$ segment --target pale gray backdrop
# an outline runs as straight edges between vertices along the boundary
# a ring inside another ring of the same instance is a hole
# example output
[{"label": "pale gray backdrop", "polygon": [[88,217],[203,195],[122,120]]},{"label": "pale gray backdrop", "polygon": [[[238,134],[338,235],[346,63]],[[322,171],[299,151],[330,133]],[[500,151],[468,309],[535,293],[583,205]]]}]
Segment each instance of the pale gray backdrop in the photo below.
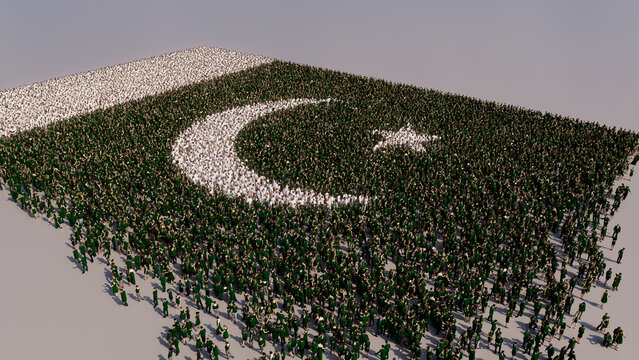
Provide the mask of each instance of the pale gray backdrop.
[{"label": "pale gray backdrop", "polygon": [[423,1],[329,0],[315,1],[295,0],[259,1],[169,0],[58,0],[0,0],[0,90],[42,80],[205,44],[432,88],[580,118],[639,131],[635,104],[639,98],[639,1],[542,1]]}]

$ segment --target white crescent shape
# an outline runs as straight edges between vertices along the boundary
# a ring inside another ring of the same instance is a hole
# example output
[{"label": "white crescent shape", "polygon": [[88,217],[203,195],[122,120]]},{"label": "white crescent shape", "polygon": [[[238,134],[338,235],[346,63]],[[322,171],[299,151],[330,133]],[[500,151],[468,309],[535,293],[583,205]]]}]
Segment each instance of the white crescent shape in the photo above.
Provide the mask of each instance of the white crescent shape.
[{"label": "white crescent shape", "polygon": [[358,202],[366,204],[370,201],[367,197],[344,194],[336,197],[325,193],[321,193],[294,187],[283,186],[273,180],[260,175],[247,167],[238,156],[234,148],[234,142],[238,134],[244,126],[271,112],[288,109],[305,104],[315,104],[332,101],[329,99],[319,100],[313,99],[289,99],[277,101],[267,102],[238,107],[223,112],[210,115],[203,121],[195,124],[179,135],[172,149],[173,162],[193,181],[204,186],[212,191],[220,191],[227,195],[245,198],[248,202],[257,201],[272,204],[285,204],[294,207],[301,205],[325,206],[346,205]]}]

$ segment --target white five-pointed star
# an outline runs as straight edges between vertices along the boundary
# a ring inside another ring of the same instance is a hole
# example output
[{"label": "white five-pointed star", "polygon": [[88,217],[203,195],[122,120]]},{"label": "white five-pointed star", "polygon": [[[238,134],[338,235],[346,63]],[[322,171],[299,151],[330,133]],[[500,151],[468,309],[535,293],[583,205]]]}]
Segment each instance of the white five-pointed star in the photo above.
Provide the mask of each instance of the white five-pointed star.
[{"label": "white five-pointed star", "polygon": [[418,134],[408,125],[401,128],[397,131],[373,130],[373,134],[380,134],[385,138],[376,144],[373,149],[375,151],[382,148],[394,146],[404,146],[418,152],[426,151],[422,143],[436,140],[440,138],[440,137],[433,135],[432,136],[426,135]]}]

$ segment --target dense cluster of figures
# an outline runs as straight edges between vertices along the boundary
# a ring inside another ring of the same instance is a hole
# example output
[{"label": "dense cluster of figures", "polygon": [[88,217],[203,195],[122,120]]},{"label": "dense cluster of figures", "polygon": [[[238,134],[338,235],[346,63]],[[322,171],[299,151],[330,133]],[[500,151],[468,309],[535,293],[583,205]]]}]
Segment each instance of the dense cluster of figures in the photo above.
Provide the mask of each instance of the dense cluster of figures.
[{"label": "dense cluster of figures", "polygon": [[[621,230],[617,225],[608,236],[609,221],[630,191],[625,185],[614,187],[614,180],[638,160],[636,133],[457,96],[281,62],[273,63],[136,101],[0,140],[0,174],[15,200],[27,211],[46,215],[57,226],[68,222],[83,272],[94,256],[114,257],[115,251],[125,259],[125,270],[113,265],[113,291],[127,305],[124,281],[135,287],[135,274],[143,274],[161,283],[161,296],[154,292],[154,304],[168,317],[170,306],[178,316],[167,334],[170,358],[179,354],[180,343],[195,342],[198,356],[219,357],[221,340],[229,357],[228,330],[218,325],[213,337],[183,303],[187,298],[200,311],[225,314],[242,328],[243,343],[249,346],[255,341],[267,359],[299,356],[322,360],[326,351],[349,360],[374,352],[383,360],[389,358],[390,344],[371,350],[372,336],[383,336],[401,346],[414,358],[473,359],[480,346],[490,347],[501,358],[506,357],[504,343],[510,343],[511,358],[523,352],[538,360],[543,355],[553,359],[574,358],[574,348],[586,331],[581,320],[587,304],[579,299],[605,277],[607,283],[612,277],[600,247],[616,242]],[[375,201],[334,207],[280,205],[246,200],[196,185],[173,163],[172,146],[181,133],[206,116],[249,104],[298,98],[339,99],[334,106],[308,105],[272,114],[239,134],[234,146],[254,171],[283,184],[330,194],[361,194]],[[382,136],[374,129],[402,129],[408,120],[416,133],[439,135],[436,146],[423,145],[428,151],[414,152],[404,147],[385,152],[373,151]],[[507,342],[502,331],[515,317],[528,323],[522,338]],[[608,332],[609,318],[600,325],[606,347],[620,345],[624,336],[621,328]],[[578,328],[578,335],[564,340],[567,326]],[[620,286],[622,274],[614,275],[611,291]]]},{"label": "dense cluster of figures", "polygon": [[37,127],[43,127],[51,123],[72,117],[166,91],[197,82],[210,79],[270,62],[273,59],[205,46],[171,53],[155,57],[49,80],[0,92],[0,136],[7,136]]},{"label": "dense cluster of figures", "polygon": [[239,158],[234,150],[235,139],[240,131],[251,122],[272,112],[306,104],[329,103],[330,99],[323,101],[312,99],[289,99],[245,106],[233,109],[207,117],[205,121],[196,124],[180,135],[173,147],[172,153],[175,162],[189,178],[213,191],[219,191],[229,196],[240,197],[250,202],[257,201],[271,204],[282,204],[294,207],[303,205],[324,206],[342,206],[357,202],[366,204],[370,201],[365,197],[346,194],[338,196],[316,193],[311,190],[283,186],[256,173],[247,167]]}]

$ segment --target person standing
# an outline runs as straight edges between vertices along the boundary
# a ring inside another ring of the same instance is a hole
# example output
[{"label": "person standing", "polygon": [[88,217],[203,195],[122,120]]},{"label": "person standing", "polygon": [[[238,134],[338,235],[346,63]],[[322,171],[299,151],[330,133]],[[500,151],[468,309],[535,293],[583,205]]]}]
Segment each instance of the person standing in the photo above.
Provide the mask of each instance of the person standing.
[{"label": "person standing", "polygon": [[73,256],[77,263],[80,264],[81,264],[81,261],[79,253],[76,247],[76,245],[73,245]]},{"label": "person standing", "polygon": [[195,325],[194,323],[195,328],[196,328],[200,327],[201,323],[200,314],[199,312],[200,311],[196,312],[195,319]]},{"label": "person standing", "polygon": [[206,297],[205,295],[205,300],[206,312],[210,314],[211,313],[212,301],[211,297],[207,295]]},{"label": "person standing", "polygon": [[612,342],[614,345],[616,350],[618,349],[618,345],[621,345],[625,336],[624,337],[623,330],[620,328],[622,327],[619,327],[615,329],[613,333]]},{"label": "person standing", "polygon": [[617,291],[619,286],[622,279],[622,273],[617,273],[615,277],[612,284],[612,289],[613,291]]},{"label": "person standing", "polygon": [[118,286],[116,279],[112,279],[112,287],[113,295],[116,297],[119,291]]},{"label": "person standing", "polygon": [[162,285],[162,291],[165,292],[166,292],[166,276],[162,275],[160,277],[161,287]]},{"label": "person standing", "polygon": [[213,348],[213,360],[219,360],[219,349],[217,345],[214,345]]},{"label": "person standing", "polygon": [[509,322],[513,314],[513,310],[508,309],[505,320],[505,327],[508,328],[509,324]]},{"label": "person standing", "polygon": [[605,332],[603,338],[602,345],[607,348],[608,346],[609,348],[612,344],[612,336],[609,332]]},{"label": "person standing", "polygon": [[603,310],[603,306],[607,303],[608,299],[608,290],[605,290],[602,296],[601,301],[601,306],[600,306]]},{"label": "person standing", "polygon": [[234,357],[230,352],[230,344],[228,340],[225,340],[225,351],[227,359],[231,358],[235,358]]},{"label": "person standing", "polygon": [[585,326],[583,324],[579,327],[578,332],[577,339],[577,343],[580,343],[581,339],[583,336],[585,332]]},{"label": "person standing", "polygon": [[213,341],[209,338],[207,338],[206,341],[206,350],[210,357],[211,356],[212,356],[213,345]]},{"label": "person standing", "polygon": [[135,272],[132,267],[130,270],[129,268],[129,274],[128,272],[129,278],[129,283],[132,285],[136,285],[135,274]]},{"label": "person standing", "polygon": [[87,270],[88,272],[88,267],[86,255],[83,254],[81,260],[82,270],[82,274],[84,274]]},{"label": "person standing", "polygon": [[120,289],[121,300],[124,305],[127,306],[128,306],[126,291],[125,293],[124,289]]},{"label": "person standing", "polygon": [[555,353],[555,349],[553,345],[552,344],[548,344],[550,345],[546,348],[547,352],[547,358],[549,359],[553,359],[554,353]]},{"label": "person standing", "polygon": [[608,268],[608,269],[605,274],[605,281],[604,286],[606,286],[608,281],[612,278],[612,268]]},{"label": "person standing", "polygon": [[497,353],[502,352],[503,339],[502,336],[501,329],[498,329],[496,335],[495,343],[495,347],[494,352]]},{"label": "person standing", "polygon": [[158,305],[158,292],[156,288],[154,288],[153,295],[153,306],[155,309]]},{"label": "person standing", "polygon": [[225,341],[228,341],[229,335],[227,325],[224,325],[223,328],[222,336]]},{"label": "person standing", "polygon": [[241,331],[242,337],[242,341],[241,345],[243,349],[244,348],[248,338],[248,332],[246,328],[247,327],[243,327]]},{"label": "person standing", "polygon": [[198,291],[195,295],[195,299],[196,305],[198,309],[202,309],[203,305],[202,307],[201,295]]},{"label": "person standing", "polygon": [[168,306],[169,304],[166,298],[164,298],[163,303],[163,316],[164,318],[168,317]]},{"label": "person standing", "polygon": [[618,223],[613,229],[613,241],[616,241],[621,230],[621,227]]},{"label": "person standing", "polygon": [[623,248],[618,251],[618,256],[616,261],[618,265],[619,264],[620,264],[624,254],[625,248]]},{"label": "person standing", "polygon": [[597,327],[596,330],[601,331],[603,331],[608,327],[610,318],[608,315],[608,313],[605,313],[602,318],[601,322],[600,323]]},{"label": "person standing", "polygon": [[212,308],[216,317],[219,317],[219,306],[218,302],[214,299],[213,298]]}]

